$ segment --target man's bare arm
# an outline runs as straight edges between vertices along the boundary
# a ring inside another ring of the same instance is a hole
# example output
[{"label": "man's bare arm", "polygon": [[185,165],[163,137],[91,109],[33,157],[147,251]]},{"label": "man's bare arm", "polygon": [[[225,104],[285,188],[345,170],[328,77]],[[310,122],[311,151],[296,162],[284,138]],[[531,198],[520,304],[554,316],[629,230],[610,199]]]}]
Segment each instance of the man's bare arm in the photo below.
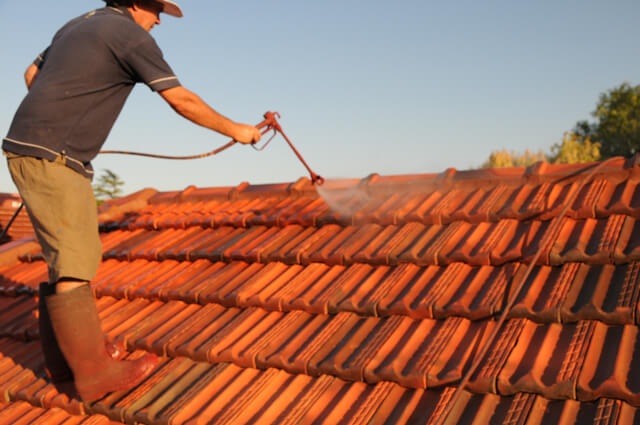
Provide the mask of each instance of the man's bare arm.
[{"label": "man's bare arm", "polygon": [[27,88],[30,89],[37,76],[39,72],[39,70],[37,66],[33,64],[31,64],[27,69],[25,72],[24,77]]},{"label": "man's bare arm", "polygon": [[237,123],[221,115],[203,101],[199,96],[183,87],[179,86],[174,88],[164,90],[159,93],[177,113],[197,124],[215,131],[224,135],[228,136],[241,143],[247,144],[259,141],[261,136],[260,132],[256,127],[249,125]]}]

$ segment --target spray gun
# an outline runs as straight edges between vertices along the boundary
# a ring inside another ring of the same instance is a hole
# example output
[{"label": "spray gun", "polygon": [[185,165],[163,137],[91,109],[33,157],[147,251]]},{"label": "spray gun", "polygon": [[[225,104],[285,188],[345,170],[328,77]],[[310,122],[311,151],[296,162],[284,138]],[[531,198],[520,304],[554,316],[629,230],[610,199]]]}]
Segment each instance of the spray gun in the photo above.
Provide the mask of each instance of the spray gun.
[{"label": "spray gun", "polygon": [[[255,144],[250,145],[255,149],[259,151],[264,150],[277,134],[280,133],[310,174],[312,184],[322,185],[325,179],[312,171],[304,159],[285,134],[277,120],[281,115],[277,112],[266,112],[264,115],[264,120],[255,127],[261,130],[262,136],[273,130],[273,134],[268,141],[258,148]],[[139,156],[162,159],[181,160],[198,159],[214,155],[223,151],[237,143],[234,139],[226,144],[210,152],[198,155],[182,156],[173,156],[136,152],[113,150],[106,150],[98,152],[101,154],[119,154]]]},{"label": "spray gun", "polygon": [[253,148],[259,151],[264,150],[278,133],[280,133],[291,148],[310,174],[312,184],[322,185],[325,181],[324,178],[314,173],[301,155],[291,142],[282,129],[276,118],[280,118],[280,114],[277,112],[266,112],[264,115],[265,120],[256,126],[259,129],[265,128],[265,130],[260,132],[263,136],[270,131],[273,131],[273,135],[259,148],[252,144]]}]

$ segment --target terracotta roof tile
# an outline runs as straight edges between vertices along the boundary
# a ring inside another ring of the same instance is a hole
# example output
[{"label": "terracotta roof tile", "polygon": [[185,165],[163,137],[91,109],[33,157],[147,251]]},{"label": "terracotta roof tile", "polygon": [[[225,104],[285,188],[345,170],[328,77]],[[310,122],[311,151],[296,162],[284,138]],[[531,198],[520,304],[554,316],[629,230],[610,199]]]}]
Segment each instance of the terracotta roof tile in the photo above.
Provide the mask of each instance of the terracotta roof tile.
[{"label": "terracotta roof tile", "polygon": [[0,424],[25,425],[105,425],[117,424],[103,415],[81,416],[75,416],[70,414],[59,408],[55,408],[47,410],[33,406],[28,403],[23,401],[8,403],[0,403]]},{"label": "terracotta roof tile", "polygon": [[[29,236],[33,236],[33,229],[28,215],[25,208],[21,208],[22,201],[19,195],[3,193],[0,196],[0,234],[7,227],[13,218],[12,224],[3,239],[0,243],[4,244],[10,241],[14,241]],[[14,217],[20,207],[20,212]]]},{"label": "terracotta roof tile", "polygon": [[[138,387],[84,405],[57,392],[46,377],[38,343],[37,285],[48,277],[41,253],[25,240],[11,246],[11,256],[0,270],[0,389],[8,403],[0,404],[0,417],[21,417],[24,423],[262,423],[369,424],[433,423],[447,412],[449,423],[622,424],[638,422],[640,402],[638,351],[640,347],[638,327],[640,289],[638,256],[640,201],[638,161],[613,160],[580,188],[593,165],[565,166],[538,165],[523,169],[458,172],[452,168],[438,175],[382,176],[375,174],[361,180],[330,181],[317,193],[306,178],[291,184],[188,189],[178,192],[145,191],[101,207],[103,260],[92,286],[106,339],[123,341],[132,359],[149,351],[163,356],[160,367]],[[474,360],[480,362],[454,407],[448,403]],[[525,283],[501,329],[495,323],[523,278]],[[552,225],[572,196],[576,196],[555,231]],[[477,358],[493,330],[498,332],[481,358]]]}]

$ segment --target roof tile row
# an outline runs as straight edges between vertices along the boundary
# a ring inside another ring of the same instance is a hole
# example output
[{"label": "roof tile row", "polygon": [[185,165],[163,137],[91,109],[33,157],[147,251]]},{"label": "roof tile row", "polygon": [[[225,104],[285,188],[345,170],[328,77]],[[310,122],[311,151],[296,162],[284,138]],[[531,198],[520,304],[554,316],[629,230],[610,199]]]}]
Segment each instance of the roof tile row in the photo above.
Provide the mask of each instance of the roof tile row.
[{"label": "roof tile row", "polygon": [[[226,308],[218,304],[188,305],[180,301],[155,301],[142,298],[129,300],[101,297],[97,302],[103,330],[109,340],[121,340],[130,348],[211,363],[230,362],[245,368],[278,368],[294,374],[327,375],[374,384],[383,381],[391,381],[411,388],[432,388],[453,383],[461,379],[471,357],[494,326],[494,321],[473,321],[459,317],[416,320],[405,316],[369,317],[347,312],[330,315],[311,314],[303,311],[281,312],[257,308]],[[470,388],[479,392],[497,391],[505,396],[530,391],[551,398],[577,399],[587,401],[603,397],[621,398],[636,406],[640,405],[640,382],[634,379],[640,371],[640,338],[637,325],[612,326],[596,321],[581,321],[571,324],[541,324],[522,319],[512,319],[485,358],[477,375],[471,382]],[[0,327],[4,336],[29,340],[37,336],[36,305],[33,297],[23,296],[18,298],[0,297],[0,303],[6,312],[0,318]],[[41,361],[37,348],[31,358]]]},{"label": "roof tile row", "polygon": [[[92,285],[97,295],[117,298],[175,300],[199,304],[216,303],[231,307],[259,307],[272,311],[300,310],[318,314],[345,312],[374,316],[403,315],[418,319],[459,316],[474,320],[489,318],[500,312],[515,283],[520,282],[527,271],[527,265],[517,263],[501,266],[470,266],[463,263],[423,267],[407,264],[392,267],[357,264],[347,267],[315,263],[305,266],[280,263],[212,262],[205,260],[177,262],[173,260],[157,261],[137,260],[130,262],[112,259],[103,262]],[[610,324],[636,324],[640,317],[639,305],[640,262],[620,266],[567,263],[560,267],[534,266],[525,282],[523,290],[515,301],[509,317],[526,318],[539,323],[571,323],[582,320],[597,320]],[[0,269],[0,295],[11,296],[34,293],[39,283],[48,277],[44,262],[35,262],[8,269]],[[25,312],[0,309],[0,322]]]},{"label": "roof tile row", "polygon": [[[370,224],[355,226],[326,225],[321,227],[303,227],[295,224],[284,227],[253,226],[248,228],[222,227],[212,229],[190,228],[186,230],[168,229],[160,231],[124,230],[107,233],[103,238],[104,258],[161,260],[165,259],[186,260],[207,259],[214,261],[284,262],[290,264],[308,264],[314,262],[346,265],[355,263],[386,264],[412,263],[418,265],[439,265],[457,262],[464,262],[471,265],[498,265],[516,261],[529,262],[540,249],[543,253],[538,260],[538,264],[559,265],[569,262],[581,262],[591,264],[622,264],[640,259],[640,223],[636,218],[620,215],[612,215],[605,219],[576,220],[565,218],[554,234],[550,234],[550,221],[530,221],[502,220],[497,222],[473,224],[459,220],[448,225],[409,223],[402,226]],[[550,241],[542,246],[544,240]]]},{"label": "roof tile row", "polygon": [[[311,192],[300,198],[275,196],[228,200],[217,199],[192,203],[154,203],[138,211],[122,215],[103,224],[104,229],[149,229],[184,228],[193,226],[216,227],[288,226],[293,225],[321,227],[328,224],[355,225],[370,223],[403,225],[412,222],[425,224],[447,224],[457,221],[464,221],[472,223],[491,222],[510,219],[520,221],[532,219],[548,220],[558,215],[567,197],[577,189],[578,181],[550,184],[510,186],[502,184],[474,189],[468,187],[457,189],[387,193],[354,189],[333,191],[329,189],[322,191],[326,201]],[[580,192],[566,215],[574,219],[605,218],[615,214],[640,217],[640,177],[617,182],[608,177],[602,177],[587,184]]]},{"label": "roof tile row", "polygon": [[71,414],[59,408],[55,408],[48,410],[36,407],[24,401],[17,401],[8,403],[4,402],[0,403],[0,425],[112,425],[121,423],[119,422],[113,422],[103,415],[80,416]]},{"label": "roof tile row", "polygon": [[[24,358],[30,344],[0,338],[0,365],[11,364],[0,369],[0,382],[7,381],[7,375],[11,375],[14,383],[10,388],[2,387],[11,403],[0,404],[0,423],[41,424],[77,424],[108,425],[110,420],[129,423],[138,422],[149,424],[232,423],[237,424],[256,423],[269,424],[273,423],[364,424],[398,423],[403,424],[430,424],[437,416],[453,393],[453,388],[434,390],[406,388],[386,380],[371,386],[361,382],[350,382],[327,375],[316,376],[298,375],[275,369],[258,370],[227,363],[210,364],[185,358],[163,358],[159,368],[139,386],[130,391],[111,393],[93,404],[75,406],[94,416],[86,417],[74,416],[53,407],[70,401],[33,372],[42,368],[42,364],[14,363],[12,359]],[[597,423],[602,424],[633,423],[640,418],[636,408],[618,400],[602,398],[596,402],[554,401],[532,394],[522,393],[509,397],[492,394],[474,394],[463,391],[462,402],[450,417],[451,423],[498,423],[557,424]],[[127,357],[134,358],[143,353],[135,352]],[[15,381],[15,376],[25,376],[22,380]],[[47,411],[34,406],[45,407]]]}]

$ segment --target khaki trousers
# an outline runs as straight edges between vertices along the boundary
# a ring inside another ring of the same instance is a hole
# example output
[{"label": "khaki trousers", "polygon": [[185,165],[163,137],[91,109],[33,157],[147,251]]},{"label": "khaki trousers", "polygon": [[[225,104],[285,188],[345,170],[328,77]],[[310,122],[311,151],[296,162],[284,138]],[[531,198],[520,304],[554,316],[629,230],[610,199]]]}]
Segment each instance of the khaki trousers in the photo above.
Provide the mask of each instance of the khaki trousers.
[{"label": "khaki trousers", "polygon": [[54,162],[43,159],[18,155],[6,152],[9,170],[27,209],[49,270],[49,282],[54,283],[63,278],[84,281],[90,281],[94,278],[101,259],[102,249],[98,228],[97,208],[90,180],[66,166],[62,155]]}]

